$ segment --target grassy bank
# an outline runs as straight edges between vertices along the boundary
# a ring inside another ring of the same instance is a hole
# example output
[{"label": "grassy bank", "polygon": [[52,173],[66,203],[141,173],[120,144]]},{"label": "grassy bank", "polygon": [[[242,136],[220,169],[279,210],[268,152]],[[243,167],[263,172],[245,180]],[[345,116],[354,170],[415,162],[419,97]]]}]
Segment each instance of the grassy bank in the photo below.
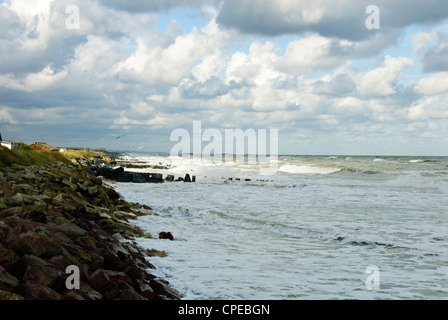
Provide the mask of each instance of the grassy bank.
[{"label": "grassy bank", "polygon": [[99,151],[87,149],[83,150],[73,149],[67,149],[62,152],[50,152],[31,149],[29,145],[21,144],[18,149],[12,150],[4,147],[0,147],[0,167],[7,167],[15,164],[27,166],[32,165],[38,165],[55,164],[61,162],[67,164],[74,162],[78,159],[89,160],[96,160],[101,159],[109,163],[114,161],[120,154],[115,152]]},{"label": "grassy bank", "polygon": [[59,162],[63,162],[65,164],[69,164],[70,160],[63,154],[58,152],[54,152],[36,151],[32,150],[26,145],[22,145],[18,150],[11,150],[4,147],[0,147],[0,167],[8,167],[14,164],[22,165],[26,166],[33,165],[37,165],[54,164]]}]

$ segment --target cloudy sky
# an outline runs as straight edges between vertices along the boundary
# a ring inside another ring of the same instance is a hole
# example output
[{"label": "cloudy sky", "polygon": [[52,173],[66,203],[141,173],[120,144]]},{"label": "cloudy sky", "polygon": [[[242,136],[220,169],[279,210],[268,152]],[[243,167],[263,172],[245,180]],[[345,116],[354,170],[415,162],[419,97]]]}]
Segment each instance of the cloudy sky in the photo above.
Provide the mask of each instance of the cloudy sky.
[{"label": "cloudy sky", "polygon": [[[191,0],[0,0],[0,131],[4,139],[28,142],[45,141],[57,146],[104,148],[111,150],[169,151],[175,143],[170,141],[170,133],[178,127],[192,131],[193,121],[202,121],[202,129],[279,129],[279,152],[285,154],[440,155],[448,155],[448,1],[444,0],[316,0],[312,1],[298,0]],[[378,15],[366,10],[369,5],[378,6]],[[368,29],[367,25],[379,24],[379,29]]]}]

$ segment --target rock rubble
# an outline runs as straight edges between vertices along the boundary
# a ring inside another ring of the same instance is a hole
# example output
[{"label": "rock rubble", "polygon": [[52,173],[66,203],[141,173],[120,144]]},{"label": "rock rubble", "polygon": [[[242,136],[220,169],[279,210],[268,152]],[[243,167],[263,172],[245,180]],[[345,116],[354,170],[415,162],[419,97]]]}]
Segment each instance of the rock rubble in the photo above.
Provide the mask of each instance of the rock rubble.
[{"label": "rock rubble", "polygon": [[[59,163],[39,166],[35,165],[29,166],[14,165],[0,168],[0,299],[16,300],[112,300],[181,299],[180,294],[171,288],[168,282],[158,279],[149,272],[154,267],[145,259],[148,255],[135,243],[135,237],[151,237],[128,221],[140,216],[154,214],[149,206],[126,202],[113,188],[105,185],[101,179],[85,171],[79,165]],[[69,275],[66,271],[68,266],[77,266],[80,272],[79,289],[68,289],[66,283]],[[147,254],[163,256],[164,252],[153,250]]]}]

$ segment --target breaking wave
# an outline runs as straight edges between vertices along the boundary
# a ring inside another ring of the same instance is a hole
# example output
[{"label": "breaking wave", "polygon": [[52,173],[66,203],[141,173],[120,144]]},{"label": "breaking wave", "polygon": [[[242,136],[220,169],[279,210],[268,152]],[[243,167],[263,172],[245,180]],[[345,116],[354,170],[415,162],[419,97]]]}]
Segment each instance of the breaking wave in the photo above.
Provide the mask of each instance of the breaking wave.
[{"label": "breaking wave", "polygon": [[278,170],[278,171],[290,173],[301,174],[330,174],[334,173],[342,171],[341,170],[341,168],[331,167],[323,167],[307,165],[297,165],[288,164],[281,166]]}]

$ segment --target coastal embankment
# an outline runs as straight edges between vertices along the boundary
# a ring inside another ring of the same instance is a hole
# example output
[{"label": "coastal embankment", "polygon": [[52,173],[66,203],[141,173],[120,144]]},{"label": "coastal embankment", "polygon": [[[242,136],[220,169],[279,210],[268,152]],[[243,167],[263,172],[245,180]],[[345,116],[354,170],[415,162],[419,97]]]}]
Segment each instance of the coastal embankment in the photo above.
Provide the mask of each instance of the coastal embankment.
[{"label": "coastal embankment", "polygon": [[[126,201],[104,180],[87,171],[74,158],[80,158],[79,153],[48,152],[26,149],[14,151],[1,147],[0,152],[0,300],[152,300],[181,299],[180,294],[171,288],[168,282],[156,277],[149,272],[155,267],[147,261],[147,256],[162,254],[156,250],[144,250],[136,244],[135,237],[152,237],[130,222],[140,216],[155,214],[149,206]],[[105,156],[95,155],[97,161],[114,161]],[[166,230],[161,231],[160,240],[167,234],[172,235]]]}]

